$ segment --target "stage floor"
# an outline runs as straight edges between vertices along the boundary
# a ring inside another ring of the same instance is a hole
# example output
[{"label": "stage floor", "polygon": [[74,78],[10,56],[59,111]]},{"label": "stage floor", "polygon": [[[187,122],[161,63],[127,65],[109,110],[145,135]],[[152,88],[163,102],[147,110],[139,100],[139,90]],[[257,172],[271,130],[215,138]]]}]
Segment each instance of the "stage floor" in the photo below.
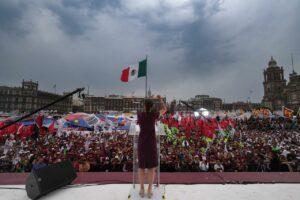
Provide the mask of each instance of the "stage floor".
[{"label": "stage floor", "polygon": [[[232,200],[236,199],[251,200],[256,200],[260,199],[267,200],[298,200],[300,197],[300,184],[206,184],[184,185],[178,185],[173,184],[169,185],[162,185],[162,188],[165,193],[166,200],[210,200],[214,199],[219,200]],[[59,199],[68,200],[92,200],[96,199],[103,200],[127,200],[132,185],[128,184],[109,184],[105,185],[73,185],[59,189],[51,193],[44,197],[40,198],[40,200],[55,200]],[[25,200],[29,199],[27,196],[24,185],[0,185],[0,200]],[[149,198],[142,198],[145,200]]]}]

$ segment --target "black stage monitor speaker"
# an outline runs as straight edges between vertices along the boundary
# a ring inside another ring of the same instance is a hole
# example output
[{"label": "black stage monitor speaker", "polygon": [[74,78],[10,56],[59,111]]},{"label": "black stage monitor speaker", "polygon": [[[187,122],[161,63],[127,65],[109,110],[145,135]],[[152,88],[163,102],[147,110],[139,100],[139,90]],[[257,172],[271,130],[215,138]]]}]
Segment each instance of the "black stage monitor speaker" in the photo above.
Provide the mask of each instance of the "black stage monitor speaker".
[{"label": "black stage monitor speaker", "polygon": [[73,166],[71,161],[67,160],[62,162],[51,165],[49,165],[43,168],[36,170],[35,170],[27,177],[26,182],[26,186],[27,196],[32,199],[37,199],[42,196],[54,190],[71,183],[77,176],[76,171]]}]

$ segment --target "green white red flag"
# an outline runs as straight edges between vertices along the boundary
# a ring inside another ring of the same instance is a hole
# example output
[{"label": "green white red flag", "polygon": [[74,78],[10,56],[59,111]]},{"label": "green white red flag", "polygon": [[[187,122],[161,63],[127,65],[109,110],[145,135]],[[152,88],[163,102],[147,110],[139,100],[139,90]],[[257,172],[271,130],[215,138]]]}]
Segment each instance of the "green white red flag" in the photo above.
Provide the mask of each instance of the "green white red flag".
[{"label": "green white red flag", "polygon": [[122,82],[128,82],[136,79],[142,77],[147,76],[147,61],[146,59],[141,61],[138,64],[126,66],[125,69],[122,70],[121,79]]}]

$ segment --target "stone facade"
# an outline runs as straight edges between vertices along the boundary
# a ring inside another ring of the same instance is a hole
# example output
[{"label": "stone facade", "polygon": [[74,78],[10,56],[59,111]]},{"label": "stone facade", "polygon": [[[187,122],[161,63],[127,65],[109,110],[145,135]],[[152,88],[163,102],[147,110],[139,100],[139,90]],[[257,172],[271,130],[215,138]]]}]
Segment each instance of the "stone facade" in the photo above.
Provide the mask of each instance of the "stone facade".
[{"label": "stone facade", "polygon": [[218,111],[222,109],[222,101],[220,98],[212,97],[208,96],[210,95],[196,95],[195,98],[191,98],[188,102],[192,104],[195,109],[205,108],[209,110],[211,110]]},{"label": "stone facade", "polygon": [[264,88],[264,94],[262,102],[263,105],[271,109],[272,110],[281,110],[285,103],[286,98],[284,94],[284,91],[286,87],[286,81],[284,78],[284,70],[282,66],[280,67],[278,66],[276,61],[275,61],[272,56],[270,61],[269,61],[267,69],[264,70],[264,80],[263,84]]},{"label": "stone facade", "polygon": [[281,110],[283,105],[291,109],[298,110],[300,107],[300,76],[294,70],[289,76],[289,81],[286,85],[286,81],[284,78],[284,71],[283,67],[277,66],[277,63],[272,56],[268,66],[264,71],[264,83],[263,81],[264,88],[264,96],[262,102],[263,105],[273,110]]},{"label": "stone facade", "polygon": [[83,104],[83,111],[87,113],[97,113],[101,112],[105,110],[105,104],[104,97],[87,96],[85,97]]},{"label": "stone facade", "polygon": [[117,95],[109,95],[108,97],[104,98],[104,110],[107,111],[123,111],[124,105],[124,103],[123,96]]},{"label": "stone facade", "polygon": [[[0,111],[5,112],[10,112],[14,111],[23,113],[23,112],[27,113],[33,111],[54,101],[62,97],[62,95],[47,92],[38,90],[38,82],[28,81],[22,81],[22,87],[16,87],[0,86]],[[46,109],[48,110],[57,111],[57,113],[68,113],[72,111],[72,96]]]},{"label": "stone facade", "polygon": [[234,102],[232,103],[225,103],[222,105],[222,109],[226,111],[239,110],[250,111],[250,110],[262,107],[261,103],[244,102]]},{"label": "stone facade", "polygon": [[300,75],[298,75],[294,70],[293,72],[289,77],[290,80],[286,87],[284,91],[284,95],[286,96],[286,106],[291,109],[298,110],[300,107]]},{"label": "stone facade", "polygon": [[[130,96],[110,95],[106,97],[102,97],[88,96],[84,99],[84,112],[89,113],[99,113],[109,111],[118,111],[125,112],[138,111],[142,111],[144,108],[144,97]],[[156,98],[150,98],[152,99],[154,104],[154,107],[157,111],[159,108],[159,100]],[[166,102],[166,97],[162,99]]]}]

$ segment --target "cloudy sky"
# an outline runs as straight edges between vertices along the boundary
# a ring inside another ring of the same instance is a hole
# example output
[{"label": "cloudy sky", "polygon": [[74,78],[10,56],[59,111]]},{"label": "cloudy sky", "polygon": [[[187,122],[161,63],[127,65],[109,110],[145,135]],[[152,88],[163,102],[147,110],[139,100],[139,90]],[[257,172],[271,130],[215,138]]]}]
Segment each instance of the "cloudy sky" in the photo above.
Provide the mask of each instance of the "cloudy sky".
[{"label": "cloudy sky", "polygon": [[272,55],[280,66],[284,66],[286,79],[292,70],[291,63],[291,53],[293,53],[295,70],[300,73],[300,0],[254,0],[248,1],[232,0],[88,0],[0,0],[0,85],[20,86],[22,79],[38,81],[40,90],[54,91],[53,87],[56,83],[58,92],[69,91],[79,87],[90,87],[90,93],[95,95],[116,94],[129,95],[133,93],[137,95],[144,95],[145,83],[144,78],[125,84],[119,80],[123,66],[134,64],[148,56],[148,81],[153,93],[166,95],[168,99],[187,99],[198,94],[206,94],[224,99],[228,102],[237,101],[246,101],[249,96],[252,102],[260,102],[263,95],[263,69],[267,67],[267,63]]}]

